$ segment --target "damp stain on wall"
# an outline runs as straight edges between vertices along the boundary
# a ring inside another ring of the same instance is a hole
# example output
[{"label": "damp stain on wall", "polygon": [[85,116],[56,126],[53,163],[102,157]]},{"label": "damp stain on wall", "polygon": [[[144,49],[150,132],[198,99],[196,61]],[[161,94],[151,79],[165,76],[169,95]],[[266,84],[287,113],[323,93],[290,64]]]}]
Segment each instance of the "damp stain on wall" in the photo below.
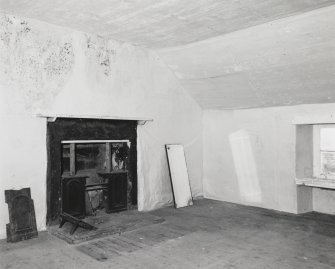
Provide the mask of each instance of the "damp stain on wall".
[{"label": "damp stain on wall", "polygon": [[27,21],[8,15],[2,15],[0,18],[0,48],[2,52],[0,56],[1,61],[0,76],[1,83],[19,91],[23,97],[26,108],[29,112],[42,102],[46,103],[50,102],[61,89],[68,78],[74,65],[74,52],[71,43],[71,35],[66,35],[61,39],[53,37],[52,32],[47,34],[36,31],[32,29]]},{"label": "damp stain on wall", "polygon": [[[115,48],[106,40],[98,36],[78,32],[74,33],[62,28],[46,26],[44,28],[40,25],[36,26],[34,22],[21,19],[11,15],[0,15],[0,49],[2,53],[0,55],[0,84],[17,91],[18,95],[22,96],[25,110],[32,112],[49,107],[57,96],[63,89],[73,74],[76,64],[76,55],[84,53],[87,65],[91,73],[108,79],[112,77],[112,64],[115,60]],[[73,43],[83,39],[84,44],[79,49],[84,51],[78,51],[78,46]],[[61,31],[61,35],[54,34],[54,31]]]},{"label": "damp stain on wall", "polygon": [[87,54],[89,58],[89,59],[92,63],[97,65],[99,71],[105,75],[105,76],[110,77],[111,75],[111,62],[113,62],[115,54],[115,50],[108,45],[108,41],[107,41],[102,38],[98,36],[97,36],[89,35],[91,36],[87,36],[86,43],[87,41]]}]

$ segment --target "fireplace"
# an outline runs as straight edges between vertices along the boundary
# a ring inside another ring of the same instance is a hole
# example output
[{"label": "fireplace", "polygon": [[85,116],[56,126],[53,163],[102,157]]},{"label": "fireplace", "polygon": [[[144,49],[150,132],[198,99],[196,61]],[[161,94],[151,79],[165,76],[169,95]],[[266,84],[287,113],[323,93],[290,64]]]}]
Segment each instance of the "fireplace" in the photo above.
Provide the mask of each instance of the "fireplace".
[{"label": "fireplace", "polygon": [[100,210],[109,213],[135,208],[137,204],[137,171],[136,134],[137,122],[130,120],[114,120],[67,118],[58,118],[53,122],[48,122],[47,131],[48,164],[47,177],[47,221],[48,225],[58,222],[60,213],[64,212],[79,218],[83,218]]}]

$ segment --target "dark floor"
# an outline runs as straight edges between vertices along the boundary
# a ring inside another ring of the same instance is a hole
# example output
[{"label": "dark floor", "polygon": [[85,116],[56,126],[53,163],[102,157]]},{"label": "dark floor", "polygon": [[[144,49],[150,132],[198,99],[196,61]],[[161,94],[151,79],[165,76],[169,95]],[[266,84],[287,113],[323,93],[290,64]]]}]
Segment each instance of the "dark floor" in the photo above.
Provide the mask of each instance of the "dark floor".
[{"label": "dark floor", "polygon": [[164,222],[164,218],[148,213],[144,212],[140,212],[136,210],[130,210],[112,214],[108,214],[101,210],[102,211],[97,211],[95,216],[88,216],[83,220],[97,228],[96,230],[88,230],[80,227],[71,235],[70,231],[72,230],[73,226],[70,222],[66,222],[62,228],[58,226],[49,227],[49,232],[59,238],[62,239],[71,244],[77,244],[111,235],[118,234],[122,234],[126,232],[139,229],[145,227]]},{"label": "dark floor", "polygon": [[163,221],[141,225],[131,230],[122,232],[118,234],[74,245],[69,244],[47,233],[40,233],[38,238],[14,244],[0,243],[0,268],[98,268],[154,268],[270,268],[335,268],[335,217],[314,213],[299,216],[216,201],[208,200],[197,200],[194,206],[181,209],[167,208],[148,213],[147,219],[159,219]]}]

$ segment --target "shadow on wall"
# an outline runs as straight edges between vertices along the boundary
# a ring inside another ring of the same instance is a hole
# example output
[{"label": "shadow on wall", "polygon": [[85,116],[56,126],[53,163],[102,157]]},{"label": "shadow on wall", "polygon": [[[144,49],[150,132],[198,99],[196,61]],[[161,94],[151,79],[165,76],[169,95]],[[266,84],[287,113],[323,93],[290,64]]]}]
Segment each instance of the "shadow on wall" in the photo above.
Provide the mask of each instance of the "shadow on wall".
[{"label": "shadow on wall", "polygon": [[233,159],[236,172],[241,200],[245,202],[252,203],[262,203],[262,196],[256,164],[254,156],[252,149],[250,135],[246,130],[240,130],[230,134],[229,137],[230,146],[232,151]]}]

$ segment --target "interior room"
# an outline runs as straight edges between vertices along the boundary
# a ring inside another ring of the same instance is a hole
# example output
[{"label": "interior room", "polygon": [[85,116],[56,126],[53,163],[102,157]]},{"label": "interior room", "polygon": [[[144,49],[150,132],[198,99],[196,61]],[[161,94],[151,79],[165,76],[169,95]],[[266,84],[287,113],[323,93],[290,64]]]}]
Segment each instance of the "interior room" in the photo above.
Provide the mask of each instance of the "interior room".
[{"label": "interior room", "polygon": [[184,1],[170,0],[24,1],[1,0],[0,6],[0,268],[167,268],[335,268],[335,109],[335,0],[225,0],[204,0]]}]

